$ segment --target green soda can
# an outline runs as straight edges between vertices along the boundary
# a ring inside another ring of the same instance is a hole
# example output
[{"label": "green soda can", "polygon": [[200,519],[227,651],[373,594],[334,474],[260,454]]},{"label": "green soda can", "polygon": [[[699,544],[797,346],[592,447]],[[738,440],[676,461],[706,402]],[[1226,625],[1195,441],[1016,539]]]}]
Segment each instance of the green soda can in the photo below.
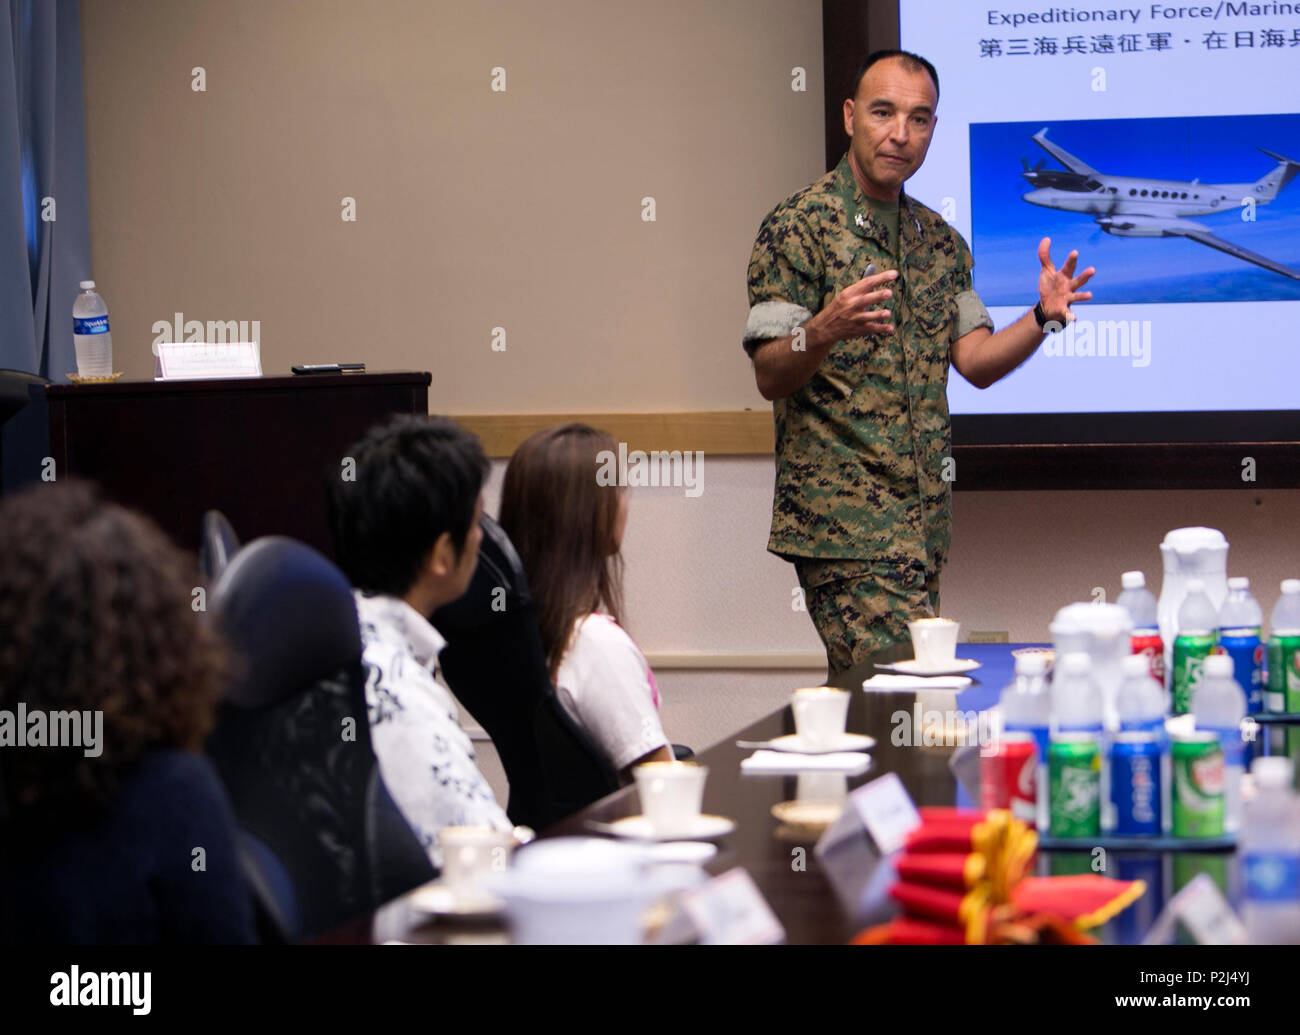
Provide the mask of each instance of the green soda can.
[{"label": "green soda can", "polygon": [[1204,633],[1192,632],[1185,634],[1179,634],[1174,641],[1172,664],[1172,713],[1176,715],[1185,714],[1191,711],[1192,696],[1195,685],[1200,679],[1202,666],[1206,657],[1213,653],[1216,643],[1215,632]]},{"label": "green soda can", "polygon": [[1050,805],[1049,828],[1052,837],[1100,837],[1100,748],[1097,735],[1086,732],[1068,732],[1055,735],[1051,738],[1049,749],[1049,797]]},{"label": "green soda can", "polygon": [[1268,679],[1265,705],[1269,712],[1300,712],[1300,633],[1286,631],[1270,636],[1267,649],[1268,665]]},{"label": "green soda can", "polygon": [[1221,837],[1224,833],[1225,805],[1224,791],[1225,777],[1225,758],[1216,732],[1198,730],[1185,735],[1177,735],[1172,738],[1172,770],[1173,774],[1172,833],[1174,837],[1185,838]]},{"label": "green soda can", "polygon": [[1232,856],[1227,854],[1200,852],[1181,852],[1173,854],[1173,893],[1180,891],[1197,876],[1203,873],[1209,875],[1225,898],[1232,902],[1231,889],[1229,883],[1228,863]]}]

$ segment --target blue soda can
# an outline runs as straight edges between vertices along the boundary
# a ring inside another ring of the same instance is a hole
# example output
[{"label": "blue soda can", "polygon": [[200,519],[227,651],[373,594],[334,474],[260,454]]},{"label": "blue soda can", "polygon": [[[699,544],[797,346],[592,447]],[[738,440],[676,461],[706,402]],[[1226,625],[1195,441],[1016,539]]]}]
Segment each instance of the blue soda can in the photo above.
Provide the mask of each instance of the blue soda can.
[{"label": "blue soda can", "polygon": [[1265,691],[1264,670],[1265,648],[1261,640],[1258,628],[1233,628],[1221,630],[1219,645],[1221,650],[1233,659],[1233,677],[1241,687],[1246,697],[1246,713],[1252,715],[1266,711],[1264,695]]},{"label": "blue soda can", "polygon": [[1161,765],[1162,743],[1158,734],[1147,731],[1121,731],[1115,735],[1111,751],[1111,798],[1115,808],[1115,834],[1122,836],[1160,836],[1162,832],[1161,811]]}]

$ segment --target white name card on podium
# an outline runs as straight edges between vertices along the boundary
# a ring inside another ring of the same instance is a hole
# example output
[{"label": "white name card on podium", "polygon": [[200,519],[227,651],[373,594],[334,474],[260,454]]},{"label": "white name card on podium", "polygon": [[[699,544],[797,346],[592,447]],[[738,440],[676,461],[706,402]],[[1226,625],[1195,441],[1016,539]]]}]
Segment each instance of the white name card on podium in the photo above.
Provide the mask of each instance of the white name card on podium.
[{"label": "white name card on podium", "polygon": [[1167,944],[1174,935],[1177,925],[1181,924],[1197,943],[1203,945],[1245,945],[1248,940],[1247,932],[1218,887],[1207,873],[1200,873],[1168,901],[1143,941],[1144,945]]},{"label": "white name card on podium", "polygon": [[840,843],[864,829],[880,856],[886,856],[902,847],[909,832],[921,825],[920,816],[897,774],[889,773],[853,791],[848,797],[846,806],[840,817],[822,836],[815,849],[819,857]]},{"label": "white name card on podium", "polygon": [[255,342],[227,343],[173,342],[157,345],[161,376],[157,380],[170,381],[231,378],[252,378],[262,376],[259,344]]},{"label": "white name card on podium", "polygon": [[681,895],[678,908],[689,920],[702,944],[720,945],[761,944],[777,944],[785,939],[785,930],[745,868],[737,867],[711,880],[702,887]]}]

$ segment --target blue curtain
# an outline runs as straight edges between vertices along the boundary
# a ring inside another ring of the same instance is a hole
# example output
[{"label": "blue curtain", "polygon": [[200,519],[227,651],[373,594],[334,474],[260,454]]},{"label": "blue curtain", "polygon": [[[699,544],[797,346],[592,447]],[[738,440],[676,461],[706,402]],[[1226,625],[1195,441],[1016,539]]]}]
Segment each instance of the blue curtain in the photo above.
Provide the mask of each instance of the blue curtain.
[{"label": "blue curtain", "polygon": [[23,370],[58,381],[76,370],[71,312],[80,279],[91,279],[80,31],[78,0],[0,0],[0,367]]}]

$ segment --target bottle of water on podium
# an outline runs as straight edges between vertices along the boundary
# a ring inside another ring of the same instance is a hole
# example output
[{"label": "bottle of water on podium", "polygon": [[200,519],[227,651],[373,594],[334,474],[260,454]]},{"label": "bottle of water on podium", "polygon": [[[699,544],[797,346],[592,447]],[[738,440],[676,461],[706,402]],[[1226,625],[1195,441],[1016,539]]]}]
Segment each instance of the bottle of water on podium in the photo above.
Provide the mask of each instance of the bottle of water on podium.
[{"label": "bottle of water on podium", "polygon": [[106,303],[95,290],[95,281],[87,280],[79,283],[81,290],[74,301],[73,314],[74,339],[78,374],[84,377],[91,376],[104,377],[113,374],[112,345]]},{"label": "bottle of water on podium", "polygon": [[1165,686],[1164,645],[1159,628],[1157,598],[1146,588],[1144,572],[1131,571],[1122,573],[1122,591],[1116,603],[1127,611],[1132,619],[1131,650],[1133,654],[1147,656],[1151,676]]},{"label": "bottle of water on podium", "polygon": [[1194,689],[1192,707],[1196,728],[1218,734],[1224,760],[1224,776],[1225,832],[1231,834],[1239,830],[1241,818],[1241,780],[1244,770],[1244,744],[1241,727],[1245,714],[1245,694],[1233,676],[1233,661],[1228,655],[1218,654],[1206,658],[1201,679]]},{"label": "bottle of water on podium", "polygon": [[1252,944],[1300,944],[1300,803],[1292,790],[1293,764],[1287,757],[1273,756],[1255,759],[1252,768],[1258,794],[1245,806],[1243,829],[1239,850],[1242,856],[1245,888],[1242,917]]},{"label": "bottle of water on podium", "polygon": [[1003,689],[999,702],[1005,731],[1029,733],[1034,738],[1037,754],[1035,773],[1036,826],[1041,831],[1048,830],[1049,810],[1048,755],[1050,745],[1051,697],[1046,678],[1046,660],[1040,653],[1015,657],[1015,679]]},{"label": "bottle of water on podium", "polygon": [[1282,594],[1271,613],[1268,652],[1267,710],[1275,712],[1300,711],[1300,579],[1286,579],[1281,584]]}]

